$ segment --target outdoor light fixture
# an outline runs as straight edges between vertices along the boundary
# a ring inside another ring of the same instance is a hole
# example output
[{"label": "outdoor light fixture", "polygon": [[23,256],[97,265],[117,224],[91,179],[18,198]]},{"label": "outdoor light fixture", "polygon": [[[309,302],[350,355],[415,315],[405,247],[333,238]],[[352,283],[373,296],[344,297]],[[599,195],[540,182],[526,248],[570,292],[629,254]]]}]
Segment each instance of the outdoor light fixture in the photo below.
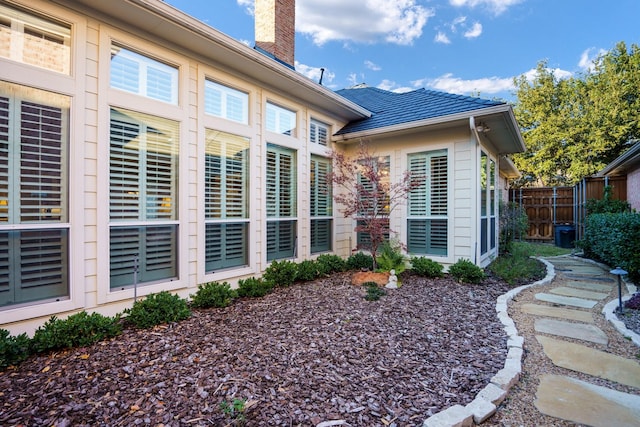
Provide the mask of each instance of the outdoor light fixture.
[{"label": "outdoor light fixture", "polygon": [[629,274],[624,270],[619,267],[617,267],[609,272],[612,274],[617,275],[618,279],[618,291],[619,307],[618,309],[620,314],[624,313],[623,312],[622,300],[621,293],[621,276],[624,275]]},{"label": "outdoor light fixture", "polygon": [[480,133],[486,133],[490,131],[491,130],[489,126],[486,125],[486,123],[482,122],[476,126],[476,131]]}]

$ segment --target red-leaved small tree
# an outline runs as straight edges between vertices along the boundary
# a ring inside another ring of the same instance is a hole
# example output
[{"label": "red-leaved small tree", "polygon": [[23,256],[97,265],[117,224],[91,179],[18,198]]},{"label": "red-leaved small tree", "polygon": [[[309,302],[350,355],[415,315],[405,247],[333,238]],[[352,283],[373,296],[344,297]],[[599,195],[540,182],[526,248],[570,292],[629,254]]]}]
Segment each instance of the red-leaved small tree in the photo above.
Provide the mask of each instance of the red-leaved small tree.
[{"label": "red-leaved small tree", "polygon": [[387,159],[370,152],[366,142],[361,141],[356,158],[350,158],[341,153],[333,151],[331,155],[333,162],[333,168],[327,178],[329,182],[333,183],[336,189],[333,194],[334,201],[342,206],[341,213],[347,218],[352,218],[357,221],[355,231],[366,234],[369,238],[367,249],[371,252],[373,259],[373,269],[377,268],[376,256],[379,247],[387,239],[391,232],[389,221],[390,216],[394,209],[406,200],[410,191],[419,185],[421,177],[413,176],[409,171],[405,171],[398,182],[391,182],[389,166]]}]

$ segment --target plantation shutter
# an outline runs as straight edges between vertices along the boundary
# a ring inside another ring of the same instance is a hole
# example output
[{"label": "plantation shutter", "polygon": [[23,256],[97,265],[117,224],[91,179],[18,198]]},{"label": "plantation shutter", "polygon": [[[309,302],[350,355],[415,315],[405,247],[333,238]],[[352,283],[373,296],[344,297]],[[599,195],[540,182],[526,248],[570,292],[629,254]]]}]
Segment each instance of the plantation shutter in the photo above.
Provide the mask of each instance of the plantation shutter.
[{"label": "plantation shutter", "polygon": [[119,89],[136,94],[140,92],[139,87],[139,77],[141,73],[139,62],[120,53],[122,49],[112,45],[110,69],[110,86]]},{"label": "plantation shutter", "polygon": [[324,146],[328,145],[327,144],[328,138],[328,126],[316,121],[312,120],[310,123],[310,142]]},{"label": "plantation shutter", "polygon": [[446,150],[437,152],[417,153],[409,156],[409,169],[413,175],[421,178],[419,185],[410,192],[408,201],[407,240],[409,252],[424,254],[447,255],[448,233],[448,194],[447,185],[448,175]]},{"label": "plantation shutter", "polygon": [[[133,285],[134,258],[138,257],[138,282],[155,281],[177,276],[177,224],[160,224],[177,218],[177,161],[178,127],[177,123],[130,111],[112,109],[110,131],[110,217],[112,222],[110,236],[111,288]],[[135,221],[142,224],[131,226],[118,226],[116,222]]]},{"label": "plantation shutter", "polygon": [[294,257],[296,234],[296,220],[297,210],[296,197],[297,187],[296,160],[295,151],[269,144],[267,149],[266,170],[266,206],[268,222],[267,227],[267,259],[270,260],[290,257]]},{"label": "plantation shutter", "polygon": [[310,173],[311,181],[310,190],[311,232],[311,253],[330,251],[332,247],[332,219],[327,217],[332,217],[332,197],[331,186],[327,179],[331,169],[331,162],[327,159],[312,155],[310,163]]},{"label": "plantation shutter", "polygon": [[[16,98],[0,97],[0,224],[21,224],[49,222],[55,228],[57,224],[68,221],[66,193],[67,183],[67,142],[68,110],[55,106],[45,105]],[[67,229],[58,225],[58,229],[29,230],[25,227],[0,233],[0,305],[19,303],[64,296],[68,294]]]},{"label": "plantation shutter", "polygon": [[217,269],[237,267],[248,264],[248,250],[247,241],[248,225],[249,139],[222,132],[207,130],[207,145],[205,159],[205,214],[208,221],[205,227],[205,242],[206,246],[205,263],[205,272],[212,272]]}]

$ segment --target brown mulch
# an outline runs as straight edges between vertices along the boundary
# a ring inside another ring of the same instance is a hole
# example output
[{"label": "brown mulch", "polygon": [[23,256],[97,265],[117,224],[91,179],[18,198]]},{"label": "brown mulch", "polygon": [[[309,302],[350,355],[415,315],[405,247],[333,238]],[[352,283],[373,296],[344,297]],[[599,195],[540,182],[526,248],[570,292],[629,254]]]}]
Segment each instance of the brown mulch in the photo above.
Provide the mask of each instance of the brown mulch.
[{"label": "brown mulch", "polygon": [[193,426],[240,425],[239,417],[224,412],[220,405],[245,398],[245,425],[338,425],[327,420],[344,421],[343,426],[419,426],[428,416],[455,404],[467,405],[503,365],[506,357],[506,336],[495,312],[495,299],[509,289],[508,285],[490,278],[482,285],[461,285],[447,278],[434,279],[406,276],[400,289],[390,290],[379,301],[365,301],[365,289],[350,285],[347,273],[278,290],[264,298],[236,300],[230,308],[197,310],[189,320],[148,330],[128,329],[118,338],[89,347],[31,358],[19,366],[0,373],[0,426],[129,426],[136,425]]}]

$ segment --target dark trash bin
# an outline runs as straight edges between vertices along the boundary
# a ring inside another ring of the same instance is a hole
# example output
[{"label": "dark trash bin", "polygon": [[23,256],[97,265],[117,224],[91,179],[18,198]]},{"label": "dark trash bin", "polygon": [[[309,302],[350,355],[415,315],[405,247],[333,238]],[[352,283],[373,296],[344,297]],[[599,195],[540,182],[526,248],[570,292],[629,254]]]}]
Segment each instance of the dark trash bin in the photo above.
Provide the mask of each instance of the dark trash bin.
[{"label": "dark trash bin", "polygon": [[573,248],[575,239],[575,226],[568,224],[560,224],[555,226],[555,236],[554,244],[559,247],[564,248]]}]

